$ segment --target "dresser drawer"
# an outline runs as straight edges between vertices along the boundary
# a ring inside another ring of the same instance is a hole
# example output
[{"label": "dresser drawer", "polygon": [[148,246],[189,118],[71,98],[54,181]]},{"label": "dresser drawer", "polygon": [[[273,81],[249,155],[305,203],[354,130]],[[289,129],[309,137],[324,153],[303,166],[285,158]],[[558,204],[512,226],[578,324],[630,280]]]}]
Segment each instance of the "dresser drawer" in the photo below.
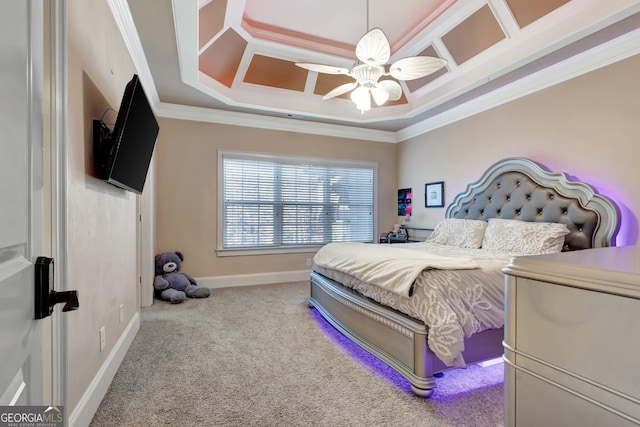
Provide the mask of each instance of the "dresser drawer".
[{"label": "dresser drawer", "polygon": [[516,323],[516,338],[515,345],[518,351],[555,366],[633,396],[640,396],[640,371],[638,367],[638,356],[640,352],[640,300],[526,279],[517,278],[515,319]]},{"label": "dresser drawer", "polygon": [[609,405],[609,410],[605,410],[595,401],[585,399],[571,393],[560,387],[521,370],[515,370],[513,374],[518,385],[517,392],[513,407],[518,409],[514,416],[513,423],[506,424],[521,427],[562,426],[573,427],[601,427],[606,426],[617,427],[638,426],[635,421],[626,417],[624,411],[614,410]]}]

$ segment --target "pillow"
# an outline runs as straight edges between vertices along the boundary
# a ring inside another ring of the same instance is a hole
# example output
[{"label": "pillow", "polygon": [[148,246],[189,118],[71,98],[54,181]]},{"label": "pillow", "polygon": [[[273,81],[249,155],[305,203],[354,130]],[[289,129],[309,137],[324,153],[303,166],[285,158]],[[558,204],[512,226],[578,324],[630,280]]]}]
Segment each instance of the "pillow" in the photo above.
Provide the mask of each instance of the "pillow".
[{"label": "pillow", "polygon": [[570,231],[565,224],[542,222],[528,222],[510,219],[501,219],[493,218],[488,220],[488,225],[481,248],[516,254],[529,255],[557,253],[561,252],[564,244],[564,238]]},{"label": "pillow", "polygon": [[484,235],[488,224],[486,221],[465,219],[449,218],[443,220],[437,224],[431,235],[427,238],[426,242],[436,243],[445,245],[456,246],[466,248],[480,248],[482,244]]}]

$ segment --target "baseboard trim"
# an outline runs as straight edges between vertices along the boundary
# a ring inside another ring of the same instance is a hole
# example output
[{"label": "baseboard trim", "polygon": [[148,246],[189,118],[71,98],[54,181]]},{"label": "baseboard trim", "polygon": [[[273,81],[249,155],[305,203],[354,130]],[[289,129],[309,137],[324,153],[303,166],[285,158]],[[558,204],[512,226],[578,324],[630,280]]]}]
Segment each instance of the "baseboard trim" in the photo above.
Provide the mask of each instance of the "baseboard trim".
[{"label": "baseboard trim", "polygon": [[309,281],[311,270],[299,270],[297,271],[277,272],[253,274],[216,276],[195,278],[199,286],[203,286],[211,288],[221,288],[243,286],[251,286],[278,283]]},{"label": "baseboard trim", "polygon": [[78,405],[70,415],[68,426],[73,427],[88,426],[96,412],[110,385],[120,365],[132,343],[140,327],[140,312],[136,312],[111,352],[99,370],[84,394]]}]

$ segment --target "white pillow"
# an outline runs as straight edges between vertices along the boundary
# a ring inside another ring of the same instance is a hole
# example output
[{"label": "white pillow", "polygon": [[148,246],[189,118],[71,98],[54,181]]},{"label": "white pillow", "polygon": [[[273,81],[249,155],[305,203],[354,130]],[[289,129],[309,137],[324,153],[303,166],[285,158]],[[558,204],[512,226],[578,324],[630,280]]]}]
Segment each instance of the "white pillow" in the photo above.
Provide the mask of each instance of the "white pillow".
[{"label": "white pillow", "polygon": [[571,232],[565,224],[542,222],[528,222],[510,219],[499,219],[493,218],[488,220],[488,226],[485,233],[482,248],[515,254],[526,255],[557,253],[561,252],[564,244],[564,237]]},{"label": "white pillow", "polygon": [[488,224],[486,221],[465,219],[449,218],[443,220],[437,224],[431,235],[427,238],[426,242],[436,243],[446,245],[468,248],[480,248],[482,244],[484,235]]}]

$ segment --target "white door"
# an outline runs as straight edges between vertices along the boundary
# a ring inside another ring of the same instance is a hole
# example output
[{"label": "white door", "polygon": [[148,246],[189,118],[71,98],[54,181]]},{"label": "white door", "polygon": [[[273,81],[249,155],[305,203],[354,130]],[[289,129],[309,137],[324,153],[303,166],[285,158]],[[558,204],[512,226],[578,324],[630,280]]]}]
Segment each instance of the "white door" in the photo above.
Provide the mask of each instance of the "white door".
[{"label": "white door", "polygon": [[34,320],[34,262],[41,253],[43,228],[42,205],[43,173],[42,65],[43,43],[42,0],[24,1],[0,0],[0,362],[0,405],[42,405],[43,387],[42,320]]}]

